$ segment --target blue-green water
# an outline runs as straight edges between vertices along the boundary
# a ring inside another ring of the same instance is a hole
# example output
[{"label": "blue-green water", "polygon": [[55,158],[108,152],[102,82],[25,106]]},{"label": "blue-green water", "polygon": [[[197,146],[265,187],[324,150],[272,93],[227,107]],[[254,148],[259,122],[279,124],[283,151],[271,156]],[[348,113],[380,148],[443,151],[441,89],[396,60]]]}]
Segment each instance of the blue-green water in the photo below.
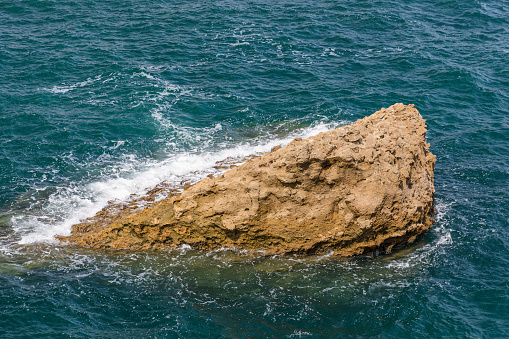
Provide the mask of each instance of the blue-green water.
[{"label": "blue-green water", "polygon": [[[124,338],[128,337],[237,338],[294,337],[332,338],[509,338],[509,19],[508,1],[373,1],[257,1],[71,1],[0,1],[0,338],[73,337]],[[161,181],[197,180],[212,173],[215,161],[269,150],[273,146],[347,124],[397,102],[414,103],[428,123],[428,140],[438,159],[435,176],[437,221],[433,229],[414,245],[393,254],[371,258],[342,259],[324,255],[305,257],[268,257],[225,249],[208,253],[185,248],[165,253],[141,252],[108,252],[73,248],[55,243],[54,234],[68,234],[72,224],[100,210],[109,200],[126,199],[132,193],[141,194]]]}]

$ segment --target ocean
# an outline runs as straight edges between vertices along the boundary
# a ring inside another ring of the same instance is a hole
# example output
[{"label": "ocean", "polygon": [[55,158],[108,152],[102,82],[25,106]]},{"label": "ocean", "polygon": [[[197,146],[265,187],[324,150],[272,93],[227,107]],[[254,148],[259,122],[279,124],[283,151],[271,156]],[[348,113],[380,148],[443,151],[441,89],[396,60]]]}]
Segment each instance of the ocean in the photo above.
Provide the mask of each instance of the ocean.
[{"label": "ocean", "polygon": [[[509,338],[509,2],[504,0],[376,1],[227,0],[81,1],[27,0],[0,1],[0,338]],[[414,244],[394,252],[373,257],[338,258],[327,253],[305,256],[268,256],[229,248],[208,252],[185,247],[163,252],[108,251],[78,248],[58,243],[53,236],[69,234],[72,224],[93,215],[110,201],[121,201],[142,194],[162,181],[178,184],[183,180],[195,182],[210,174],[216,175],[215,162],[265,152],[276,146],[342,126],[396,103],[414,104],[427,121],[430,149],[437,157],[435,176],[436,225]]]}]

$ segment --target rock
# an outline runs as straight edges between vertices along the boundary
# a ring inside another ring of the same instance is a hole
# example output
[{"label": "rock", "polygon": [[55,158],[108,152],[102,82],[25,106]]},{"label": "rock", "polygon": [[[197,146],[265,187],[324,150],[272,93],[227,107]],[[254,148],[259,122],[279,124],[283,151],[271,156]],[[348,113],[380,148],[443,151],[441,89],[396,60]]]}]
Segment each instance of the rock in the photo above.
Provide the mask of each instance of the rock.
[{"label": "rock", "polygon": [[337,255],[347,256],[380,252],[391,252],[394,246],[398,247],[412,242],[431,227],[434,221],[431,216],[434,211],[434,166],[436,159],[425,140],[426,127],[425,122],[413,105],[396,104],[357,121],[353,124],[320,134],[305,140],[295,139],[285,147],[277,148],[262,156],[250,159],[240,166],[232,168],[219,177],[209,177],[144,209],[138,210],[128,207],[106,209],[94,217],[74,226],[70,237],[57,237],[62,241],[88,247],[122,249],[172,248],[187,244],[194,248],[213,249],[233,247],[251,250],[262,250],[267,254],[333,252]]}]

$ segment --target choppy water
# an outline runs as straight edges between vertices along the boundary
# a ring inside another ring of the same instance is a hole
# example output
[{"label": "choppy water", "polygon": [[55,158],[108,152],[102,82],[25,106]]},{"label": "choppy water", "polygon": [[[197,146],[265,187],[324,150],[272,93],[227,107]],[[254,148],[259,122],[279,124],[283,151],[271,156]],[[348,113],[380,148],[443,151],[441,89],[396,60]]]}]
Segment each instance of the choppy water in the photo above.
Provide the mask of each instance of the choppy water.
[{"label": "choppy water", "polygon": [[[36,337],[230,337],[234,338],[301,337],[421,338],[436,337],[509,338],[509,4],[505,1],[197,1],[25,1],[0,1],[0,338]],[[244,156],[355,121],[395,102],[414,103],[428,123],[428,140],[438,159],[436,171],[437,223],[421,241],[392,255],[369,258],[338,259],[327,255],[306,257],[268,257],[228,250],[207,253],[186,248],[167,253],[98,251],[65,247],[54,242],[54,234],[68,234],[73,223],[98,211],[110,200],[127,198],[132,193],[140,194],[161,181],[197,180],[213,172],[214,163],[229,156]]]}]

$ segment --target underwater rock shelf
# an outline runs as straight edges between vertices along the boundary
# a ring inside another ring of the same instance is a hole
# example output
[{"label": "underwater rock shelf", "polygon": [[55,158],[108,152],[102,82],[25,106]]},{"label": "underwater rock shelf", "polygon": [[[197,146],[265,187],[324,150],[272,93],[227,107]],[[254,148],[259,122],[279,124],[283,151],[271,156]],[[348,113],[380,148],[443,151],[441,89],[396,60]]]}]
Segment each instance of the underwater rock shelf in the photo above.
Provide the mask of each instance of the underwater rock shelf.
[{"label": "underwater rock shelf", "polygon": [[232,247],[250,250],[262,250],[267,254],[332,252],[342,256],[388,252],[394,248],[413,242],[433,225],[434,197],[434,167],[436,160],[425,139],[426,127],[425,121],[413,105],[395,104],[349,125],[302,140],[297,138],[285,146],[251,159],[217,177],[208,177],[158,202],[141,209],[109,207],[92,217],[72,227],[72,235],[57,237],[62,241],[86,247],[142,250],[172,248],[187,244],[194,248],[213,249]]}]

